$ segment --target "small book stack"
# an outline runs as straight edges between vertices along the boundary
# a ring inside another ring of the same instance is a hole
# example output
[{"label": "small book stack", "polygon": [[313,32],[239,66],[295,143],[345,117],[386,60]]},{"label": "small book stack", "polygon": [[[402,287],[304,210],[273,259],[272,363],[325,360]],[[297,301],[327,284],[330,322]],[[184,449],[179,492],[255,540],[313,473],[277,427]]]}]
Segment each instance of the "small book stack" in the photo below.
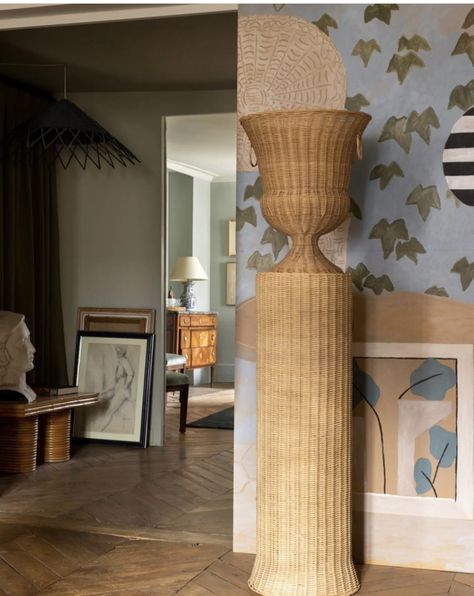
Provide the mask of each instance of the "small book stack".
[{"label": "small book stack", "polygon": [[78,387],[76,386],[61,386],[57,387],[53,387],[49,388],[49,394],[52,396],[63,396],[70,395],[78,393]]}]

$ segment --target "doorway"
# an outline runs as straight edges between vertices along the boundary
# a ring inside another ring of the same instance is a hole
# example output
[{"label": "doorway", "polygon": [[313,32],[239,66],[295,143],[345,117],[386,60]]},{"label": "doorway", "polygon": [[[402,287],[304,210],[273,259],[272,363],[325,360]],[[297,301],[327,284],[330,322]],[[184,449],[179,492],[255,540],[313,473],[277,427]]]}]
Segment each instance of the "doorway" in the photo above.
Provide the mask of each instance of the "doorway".
[{"label": "doorway", "polygon": [[[189,391],[186,434],[181,432],[183,438],[193,433],[193,440],[206,439],[213,436],[212,431],[225,430],[231,437],[233,428],[236,259],[235,241],[236,113],[177,116],[166,117],[167,208],[166,277],[167,298],[166,303],[166,347],[165,368],[169,371],[181,370],[189,378]],[[167,440],[174,439],[179,429],[179,414],[185,405],[178,392],[167,391],[165,423]]]}]

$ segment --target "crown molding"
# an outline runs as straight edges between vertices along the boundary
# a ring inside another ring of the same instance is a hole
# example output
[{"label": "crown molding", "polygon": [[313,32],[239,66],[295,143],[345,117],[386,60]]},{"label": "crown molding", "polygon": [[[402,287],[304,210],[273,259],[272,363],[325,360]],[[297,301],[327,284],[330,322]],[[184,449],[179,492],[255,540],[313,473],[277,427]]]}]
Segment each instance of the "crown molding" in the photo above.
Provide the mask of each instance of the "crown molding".
[{"label": "crown molding", "polygon": [[167,168],[174,171],[185,174],[194,178],[202,179],[210,182],[214,181],[217,176],[217,174],[192,166],[188,164],[167,159]]}]

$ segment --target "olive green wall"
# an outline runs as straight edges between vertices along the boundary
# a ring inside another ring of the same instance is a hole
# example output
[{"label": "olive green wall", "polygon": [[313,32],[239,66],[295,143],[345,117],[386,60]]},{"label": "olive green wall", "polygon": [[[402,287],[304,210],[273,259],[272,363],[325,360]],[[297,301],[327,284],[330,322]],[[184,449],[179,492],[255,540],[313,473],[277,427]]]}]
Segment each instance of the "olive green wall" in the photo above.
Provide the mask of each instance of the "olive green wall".
[{"label": "olive green wall", "polygon": [[[168,240],[168,280],[171,275],[176,262],[179,257],[189,256],[193,254],[192,237],[193,239],[193,178],[187,175],[178,172],[168,171],[168,232],[167,236]],[[175,298],[179,298],[183,290],[183,282],[172,282],[168,281],[167,288],[172,287]]]},{"label": "olive green wall", "polygon": [[77,306],[126,307],[151,307],[157,309],[156,344],[154,366],[151,423],[151,444],[158,445],[163,443],[164,401],[164,383],[163,376],[164,346],[163,317],[166,289],[163,284],[165,248],[163,187],[164,183],[163,116],[176,115],[231,112],[236,110],[236,96],[234,91],[211,91],[205,92],[131,93],[85,93],[71,94],[70,99],[96,119],[139,157],[141,163],[134,166],[98,169],[90,166],[84,171],[74,165],[64,172],[58,167],[58,189],[59,203],[62,291],[66,345],[69,369],[72,378],[75,349]]}]

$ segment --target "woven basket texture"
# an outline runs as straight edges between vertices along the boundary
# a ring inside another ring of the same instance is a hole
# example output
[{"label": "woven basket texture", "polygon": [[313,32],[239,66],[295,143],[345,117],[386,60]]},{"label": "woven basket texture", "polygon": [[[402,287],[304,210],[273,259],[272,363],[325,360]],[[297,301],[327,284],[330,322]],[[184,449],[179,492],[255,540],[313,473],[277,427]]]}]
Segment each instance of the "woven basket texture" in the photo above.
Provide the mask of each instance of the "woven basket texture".
[{"label": "woven basket texture", "polygon": [[291,236],[292,246],[288,254],[273,270],[281,272],[342,272],[339,268],[329,261],[319,249],[318,240],[320,236],[333,230],[348,217],[350,204],[348,190],[352,165],[361,141],[361,136],[371,117],[365,113],[340,110],[310,109],[263,112],[242,117],[241,122],[249,137],[257,158],[263,189],[261,205],[263,215],[273,228]]},{"label": "woven basket texture", "polygon": [[258,273],[257,283],[257,554],[249,585],[255,592],[269,596],[340,596],[354,593],[360,588],[351,557],[351,331],[352,309],[351,278],[347,274],[319,273]]}]

